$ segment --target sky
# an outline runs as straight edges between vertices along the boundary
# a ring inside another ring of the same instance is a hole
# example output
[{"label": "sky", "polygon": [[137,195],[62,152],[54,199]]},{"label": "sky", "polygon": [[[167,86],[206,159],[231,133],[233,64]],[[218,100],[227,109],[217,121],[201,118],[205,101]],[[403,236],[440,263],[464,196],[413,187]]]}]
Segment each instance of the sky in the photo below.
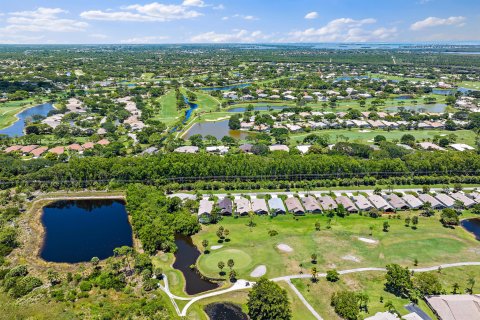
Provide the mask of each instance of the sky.
[{"label": "sky", "polygon": [[480,0],[244,0],[161,0],[157,1],[131,0],[0,0],[0,44],[135,44],[180,43],[288,43],[307,42],[425,42],[480,41]]}]

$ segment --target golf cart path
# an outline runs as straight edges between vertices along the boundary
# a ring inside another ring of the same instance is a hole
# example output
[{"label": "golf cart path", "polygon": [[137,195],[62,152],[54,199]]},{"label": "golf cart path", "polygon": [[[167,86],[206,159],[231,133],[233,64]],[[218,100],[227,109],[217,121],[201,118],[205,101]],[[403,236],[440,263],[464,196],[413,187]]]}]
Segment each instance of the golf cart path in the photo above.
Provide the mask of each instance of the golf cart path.
[{"label": "golf cart path", "polygon": [[[169,287],[168,278],[164,275],[163,279],[165,284],[164,286],[159,285],[159,288],[166,293],[172,302],[178,315],[182,317],[185,317],[190,306],[194,303],[200,300],[211,297],[216,296],[235,291],[249,289],[256,283],[245,280],[237,280],[232,287],[222,290],[209,292],[199,296],[189,297],[180,297],[171,293]],[[269,279],[276,282],[281,281],[285,281],[306,307],[317,320],[324,320],[308,302],[303,296],[299,290],[295,287],[291,281],[293,279],[307,279],[313,276],[309,274],[297,274],[293,275],[285,276]],[[469,266],[480,266],[480,262],[460,262],[456,263],[445,264],[429,267],[410,269],[414,272],[429,272],[447,268]],[[370,271],[386,272],[385,268],[368,267],[370,268],[360,268],[337,271],[342,275],[363,272],[372,272]],[[180,310],[175,300],[189,301],[181,311]],[[326,277],[326,273],[318,273],[316,277]]]}]

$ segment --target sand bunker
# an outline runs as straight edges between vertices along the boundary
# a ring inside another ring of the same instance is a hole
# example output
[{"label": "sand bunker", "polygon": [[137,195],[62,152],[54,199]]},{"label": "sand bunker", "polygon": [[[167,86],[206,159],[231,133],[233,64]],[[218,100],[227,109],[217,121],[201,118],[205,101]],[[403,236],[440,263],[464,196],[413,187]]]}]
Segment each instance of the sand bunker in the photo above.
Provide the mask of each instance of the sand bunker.
[{"label": "sand bunker", "polygon": [[276,247],[281,251],[286,252],[293,252],[293,249],[289,246],[285,244],[280,244]]},{"label": "sand bunker", "polygon": [[251,272],[250,276],[253,277],[260,277],[266,274],[266,266],[264,265],[259,265]]},{"label": "sand bunker", "polygon": [[342,257],[342,259],[355,262],[361,262],[361,261],[358,257],[351,255],[346,255]]},{"label": "sand bunker", "polygon": [[363,242],[371,244],[378,244],[378,240],[371,239],[367,238],[359,237],[358,239]]},{"label": "sand bunker", "polygon": [[223,247],[223,245],[214,245],[216,246],[211,246],[211,250],[217,250]]}]

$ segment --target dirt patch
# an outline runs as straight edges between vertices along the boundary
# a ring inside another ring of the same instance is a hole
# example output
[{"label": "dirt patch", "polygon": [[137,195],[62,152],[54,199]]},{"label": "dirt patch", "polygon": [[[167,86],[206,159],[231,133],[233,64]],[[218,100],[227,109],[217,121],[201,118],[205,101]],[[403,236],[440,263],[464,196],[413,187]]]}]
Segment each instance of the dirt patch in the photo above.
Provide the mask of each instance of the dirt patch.
[{"label": "dirt patch", "polygon": [[293,252],[293,247],[292,249],[289,245],[285,244],[281,244],[277,245],[277,247],[280,251],[288,253]]},{"label": "dirt patch", "polygon": [[264,275],[265,275],[267,270],[265,265],[259,265],[251,272],[250,276],[253,277],[260,277]]}]

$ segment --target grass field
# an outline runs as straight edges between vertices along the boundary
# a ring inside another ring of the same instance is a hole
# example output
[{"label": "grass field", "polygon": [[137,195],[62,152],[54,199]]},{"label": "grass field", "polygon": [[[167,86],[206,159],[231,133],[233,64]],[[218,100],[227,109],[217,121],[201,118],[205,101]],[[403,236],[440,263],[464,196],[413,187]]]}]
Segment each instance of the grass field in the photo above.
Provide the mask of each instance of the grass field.
[{"label": "grass field", "polygon": [[457,143],[465,143],[469,145],[475,145],[475,140],[476,136],[474,132],[469,130],[448,131],[442,130],[410,130],[404,131],[398,130],[386,131],[379,129],[375,130],[369,129],[364,132],[360,132],[362,129],[354,129],[350,130],[346,129],[333,130],[319,130],[308,133],[290,134],[291,141],[301,144],[304,138],[308,135],[313,133],[319,135],[329,135],[331,144],[341,141],[346,141],[342,138],[344,137],[348,138],[348,142],[373,143],[373,139],[378,135],[383,135],[388,141],[399,140],[405,134],[410,134],[414,136],[418,142],[428,140],[432,140],[436,135],[439,136],[451,134],[455,134],[457,137]]},{"label": "grass field", "polygon": [[[323,278],[316,283],[312,283],[309,279],[297,279],[292,282],[312,306],[319,311],[322,316],[328,319],[340,319],[335,313],[333,309],[330,305],[330,298],[333,293],[342,290],[348,290],[367,293],[370,299],[368,315],[373,315],[378,312],[382,312],[386,309],[384,305],[387,301],[391,301],[397,311],[404,315],[410,313],[404,306],[408,304],[409,300],[399,298],[390,293],[384,291],[385,273],[381,272],[366,272],[341,276],[339,281],[335,283],[328,282]],[[478,279],[480,276],[480,267],[469,267],[451,268],[442,270],[440,274],[436,271],[432,272],[438,275],[443,288],[447,293],[451,293],[453,283],[458,283],[460,287],[459,292],[465,292],[467,278],[471,275]],[[424,301],[420,301],[419,305],[432,319],[436,319],[436,317]],[[478,292],[479,285],[474,288],[474,292]],[[379,302],[381,297],[383,297],[383,302]]]},{"label": "grass field", "polygon": [[[413,230],[404,226],[405,217],[414,215],[413,211],[401,213],[402,220],[382,218],[376,219],[355,215],[343,218],[334,217],[331,222],[331,229],[327,229],[328,217],[319,215],[308,215],[297,220],[290,215],[273,218],[265,217],[255,217],[256,227],[251,228],[247,226],[248,218],[225,218],[217,225],[204,226],[202,231],[193,237],[195,243],[200,249],[202,240],[207,239],[211,245],[217,245],[216,229],[221,225],[230,230],[230,241],[222,243],[223,247],[208,254],[202,254],[197,263],[199,270],[204,274],[211,277],[218,277],[219,273],[217,264],[220,260],[226,263],[229,258],[235,261],[234,268],[241,278],[253,280],[250,274],[259,264],[268,267],[266,276],[270,278],[304,272],[308,272],[313,265],[310,261],[311,254],[315,252],[318,256],[317,268],[322,271],[332,268],[345,269],[361,267],[382,267],[389,263],[398,263],[404,265],[412,265],[414,259],[418,259],[420,266],[428,266],[440,263],[477,260],[480,255],[476,250],[478,243],[473,236],[461,228],[447,229],[440,224],[438,217],[420,218],[418,230]],[[279,243],[285,243],[295,250],[290,253],[282,253],[276,248]],[[358,237],[372,237],[380,242],[376,245],[368,244],[358,240]],[[389,232],[382,232],[383,221],[389,221],[391,227]],[[314,224],[318,221],[321,225],[321,231],[315,231]],[[270,236],[268,230],[278,231],[278,236]],[[349,257],[355,257],[359,262],[352,261]],[[373,227],[373,235],[370,236],[370,227]]]},{"label": "grass field", "polygon": [[168,125],[175,123],[180,117],[179,112],[176,107],[176,102],[175,91],[171,90],[161,97],[159,99],[161,106],[160,110],[154,119],[160,120]]}]

